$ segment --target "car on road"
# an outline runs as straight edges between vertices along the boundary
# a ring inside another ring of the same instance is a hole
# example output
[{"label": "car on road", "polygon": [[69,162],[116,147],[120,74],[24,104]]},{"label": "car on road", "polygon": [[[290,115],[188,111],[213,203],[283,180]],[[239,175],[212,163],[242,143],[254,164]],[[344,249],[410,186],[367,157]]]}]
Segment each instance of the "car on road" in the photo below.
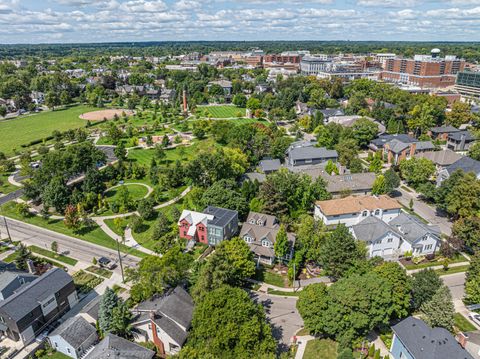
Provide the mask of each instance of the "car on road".
[{"label": "car on road", "polygon": [[475,312],[470,312],[469,315],[470,319],[478,325],[480,325],[480,314]]},{"label": "car on road", "polygon": [[108,258],[104,257],[100,257],[98,260],[98,262],[99,266],[105,268],[110,269],[110,270],[115,268],[116,264],[116,263]]}]

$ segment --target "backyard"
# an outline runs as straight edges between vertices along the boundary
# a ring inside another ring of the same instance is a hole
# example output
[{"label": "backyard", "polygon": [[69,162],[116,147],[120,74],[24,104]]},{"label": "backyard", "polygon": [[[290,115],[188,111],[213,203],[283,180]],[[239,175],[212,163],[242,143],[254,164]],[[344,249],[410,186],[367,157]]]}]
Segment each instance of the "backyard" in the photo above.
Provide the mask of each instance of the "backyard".
[{"label": "backyard", "polygon": [[316,359],[320,358],[325,359],[337,359],[337,349],[338,345],[335,341],[328,339],[315,339],[307,342],[306,348],[302,359]]},{"label": "backyard", "polygon": [[97,110],[93,107],[81,105],[53,111],[48,111],[37,114],[23,116],[8,120],[0,121],[0,151],[8,155],[13,154],[15,148],[20,150],[21,146],[35,140],[41,140],[51,135],[54,130],[63,131],[87,126],[87,121],[78,118],[82,113]]}]

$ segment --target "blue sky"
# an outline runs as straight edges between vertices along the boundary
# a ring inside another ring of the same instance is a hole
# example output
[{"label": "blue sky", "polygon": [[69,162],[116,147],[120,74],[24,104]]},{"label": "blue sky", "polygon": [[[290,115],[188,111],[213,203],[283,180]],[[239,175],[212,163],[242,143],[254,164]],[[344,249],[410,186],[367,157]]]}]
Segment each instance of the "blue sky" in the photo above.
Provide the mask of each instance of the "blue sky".
[{"label": "blue sky", "polygon": [[277,0],[122,0],[0,0],[0,43],[89,42],[187,40],[379,40],[436,41],[480,41],[480,0]]}]

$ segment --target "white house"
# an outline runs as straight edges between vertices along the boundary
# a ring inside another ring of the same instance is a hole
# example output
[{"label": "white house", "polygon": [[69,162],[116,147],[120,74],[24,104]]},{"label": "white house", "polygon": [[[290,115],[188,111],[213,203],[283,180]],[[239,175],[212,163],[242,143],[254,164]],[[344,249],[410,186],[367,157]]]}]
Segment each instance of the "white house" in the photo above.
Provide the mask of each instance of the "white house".
[{"label": "white house", "polygon": [[64,354],[74,359],[78,359],[82,357],[91,349],[93,349],[94,345],[98,340],[97,332],[95,327],[89,323],[81,316],[78,316],[70,318],[54,330],[48,337],[48,339],[51,345],[55,350]]},{"label": "white house", "polygon": [[315,202],[314,216],[317,220],[321,220],[328,226],[342,224],[348,227],[356,225],[369,216],[374,216],[387,223],[396,217],[401,213],[401,205],[396,201],[385,195],[377,196],[365,196],[350,196],[343,198]]},{"label": "white house", "polygon": [[429,226],[410,215],[403,212],[388,223],[375,216],[370,216],[350,228],[351,232],[356,239],[365,242],[368,250],[369,257],[379,256],[387,260],[394,260],[403,255],[407,252],[411,252],[413,256],[433,254],[439,249],[441,241],[440,236],[440,230],[435,226]]}]

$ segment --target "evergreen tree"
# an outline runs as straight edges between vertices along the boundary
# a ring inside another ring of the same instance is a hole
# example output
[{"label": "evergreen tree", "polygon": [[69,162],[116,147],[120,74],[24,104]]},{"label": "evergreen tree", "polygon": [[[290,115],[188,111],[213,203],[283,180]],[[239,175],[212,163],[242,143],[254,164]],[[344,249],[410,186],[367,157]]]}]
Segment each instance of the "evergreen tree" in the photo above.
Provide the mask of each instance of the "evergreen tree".
[{"label": "evergreen tree", "polygon": [[274,246],[275,256],[279,259],[283,261],[285,259],[289,252],[289,245],[287,233],[284,225],[281,225],[276,237],[276,240]]},{"label": "evergreen tree", "polygon": [[107,287],[107,288],[101,299],[99,309],[98,318],[99,326],[103,333],[111,333],[114,329],[114,309],[118,306],[119,299],[115,292],[111,288]]},{"label": "evergreen tree", "polygon": [[454,319],[453,317],[455,312],[454,306],[449,288],[442,284],[436,291],[430,300],[422,305],[420,309],[424,316],[426,323],[433,327],[442,327],[450,331],[453,329]]},{"label": "evergreen tree", "polygon": [[18,270],[25,270],[29,269],[27,263],[30,258],[31,260],[31,253],[29,249],[23,244],[20,244],[19,248],[17,253],[18,253],[17,257],[16,257],[14,262]]}]

